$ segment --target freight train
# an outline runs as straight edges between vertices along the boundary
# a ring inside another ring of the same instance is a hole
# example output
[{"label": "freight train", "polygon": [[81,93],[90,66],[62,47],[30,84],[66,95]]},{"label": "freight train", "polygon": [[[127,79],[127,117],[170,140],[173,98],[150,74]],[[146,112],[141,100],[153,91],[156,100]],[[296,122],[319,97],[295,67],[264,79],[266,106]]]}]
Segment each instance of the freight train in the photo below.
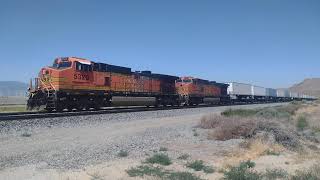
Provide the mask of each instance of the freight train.
[{"label": "freight train", "polygon": [[241,103],[270,102],[309,99],[314,99],[314,97],[287,92],[286,90],[277,90],[239,83],[219,83],[192,77],[180,77],[169,75],[152,73],[151,71],[132,71],[130,68],[103,63],[95,62],[86,59],[75,57],[64,57],[55,59],[52,66],[42,68],[39,73],[37,78],[30,80],[29,97],[27,104],[27,109],[44,109],[48,111],[78,110],[99,109],[102,107],[119,106],[177,106],[184,105],[189,106],[203,104],[222,104]]}]

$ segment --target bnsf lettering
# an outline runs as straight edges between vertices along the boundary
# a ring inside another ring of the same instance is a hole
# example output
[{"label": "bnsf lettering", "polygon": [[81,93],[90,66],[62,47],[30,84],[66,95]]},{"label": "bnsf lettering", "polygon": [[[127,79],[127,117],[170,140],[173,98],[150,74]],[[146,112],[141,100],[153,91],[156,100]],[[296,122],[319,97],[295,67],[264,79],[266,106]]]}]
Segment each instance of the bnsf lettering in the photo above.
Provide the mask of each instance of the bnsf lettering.
[{"label": "bnsf lettering", "polygon": [[89,75],[85,74],[74,74],[74,79],[77,80],[89,80]]}]

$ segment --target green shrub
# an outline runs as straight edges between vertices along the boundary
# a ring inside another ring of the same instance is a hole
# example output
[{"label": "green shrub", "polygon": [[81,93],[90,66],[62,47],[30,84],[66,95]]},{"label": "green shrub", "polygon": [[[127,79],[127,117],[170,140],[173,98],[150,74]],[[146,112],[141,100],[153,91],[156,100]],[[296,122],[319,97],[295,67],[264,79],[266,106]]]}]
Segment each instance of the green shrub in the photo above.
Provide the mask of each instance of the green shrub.
[{"label": "green shrub", "polygon": [[24,132],[20,135],[23,137],[31,137],[32,134],[31,133],[26,131],[27,132]]},{"label": "green shrub", "polygon": [[265,151],[265,153],[266,155],[279,156],[280,154],[281,153],[270,150],[269,150]]},{"label": "green shrub", "polygon": [[197,160],[189,163],[187,163],[186,167],[193,169],[196,171],[201,171],[205,166],[203,161],[201,160]]},{"label": "green shrub", "polygon": [[215,172],[214,168],[210,166],[206,166],[203,168],[203,172],[207,174],[210,174]]},{"label": "green shrub", "polygon": [[227,171],[224,172],[224,179],[227,180],[258,180],[262,179],[262,175],[252,170],[252,169],[255,165],[255,163],[250,161],[245,161],[247,162],[243,162],[238,166],[232,167]]},{"label": "green shrub", "polygon": [[176,172],[165,170],[162,168],[158,167],[142,166],[137,166],[139,167],[132,168],[128,170],[126,170],[127,174],[131,177],[137,177],[150,176],[157,177],[161,179],[168,180],[201,180],[200,178],[196,176],[191,173],[187,172]]},{"label": "green shrub", "polygon": [[118,157],[127,157],[128,156],[128,152],[124,150],[120,150],[118,153]]},{"label": "green shrub", "polygon": [[264,108],[250,109],[229,109],[221,113],[221,115],[228,117],[233,116],[247,117],[256,116],[262,117],[267,119],[276,118],[291,118],[292,114],[293,116],[297,110],[302,107],[301,101],[297,103],[292,103],[288,105],[284,106],[268,107]]},{"label": "green shrub", "polygon": [[253,116],[260,110],[256,109],[229,109],[221,113],[221,115],[228,117],[232,116],[236,116],[245,117]]},{"label": "green shrub", "polygon": [[163,154],[154,154],[153,156],[146,159],[146,163],[155,164],[165,165],[166,166],[172,164],[172,163],[169,157],[167,156],[169,155]]},{"label": "green shrub", "polygon": [[211,173],[215,172],[214,171],[214,169],[210,166],[206,166],[202,160],[195,160],[195,161],[187,163],[186,167],[190,168],[196,171],[203,171],[208,174]]},{"label": "green shrub", "polygon": [[281,111],[281,109],[275,108],[266,108],[262,109],[256,113],[256,117],[257,116],[267,119],[277,119],[275,118],[284,119],[289,119],[291,118],[291,114],[285,111]]},{"label": "green shrub", "polygon": [[170,173],[166,178],[163,179],[170,180],[201,180],[200,178],[196,176],[191,173],[187,172],[174,172]]},{"label": "green shrub", "polygon": [[145,175],[151,176],[162,177],[166,175],[162,168],[158,167],[153,167],[147,166],[143,165],[145,166],[140,166],[126,170],[127,174],[131,177],[143,177]]},{"label": "green shrub", "polygon": [[159,151],[168,151],[168,148],[164,147],[160,147]]},{"label": "green shrub", "polygon": [[185,160],[189,158],[191,156],[187,154],[184,154],[180,156],[176,159],[183,160]]},{"label": "green shrub", "polygon": [[297,122],[296,127],[297,125],[297,129],[300,131],[303,131],[307,126],[308,128],[308,123],[306,117],[304,116],[299,116]]}]

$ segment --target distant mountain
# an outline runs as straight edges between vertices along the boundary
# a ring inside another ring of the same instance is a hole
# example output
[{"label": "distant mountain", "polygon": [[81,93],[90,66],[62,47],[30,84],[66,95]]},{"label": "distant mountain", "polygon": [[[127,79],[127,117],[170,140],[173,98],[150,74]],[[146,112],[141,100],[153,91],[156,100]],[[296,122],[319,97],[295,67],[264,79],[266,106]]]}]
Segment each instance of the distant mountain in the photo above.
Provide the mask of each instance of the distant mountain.
[{"label": "distant mountain", "polygon": [[303,82],[296,84],[289,88],[290,91],[300,93],[306,94],[314,96],[320,97],[320,78],[312,78],[310,79],[305,79]]},{"label": "distant mountain", "polygon": [[28,85],[28,84],[22,82],[12,81],[0,81],[0,96],[25,96],[27,91]]}]

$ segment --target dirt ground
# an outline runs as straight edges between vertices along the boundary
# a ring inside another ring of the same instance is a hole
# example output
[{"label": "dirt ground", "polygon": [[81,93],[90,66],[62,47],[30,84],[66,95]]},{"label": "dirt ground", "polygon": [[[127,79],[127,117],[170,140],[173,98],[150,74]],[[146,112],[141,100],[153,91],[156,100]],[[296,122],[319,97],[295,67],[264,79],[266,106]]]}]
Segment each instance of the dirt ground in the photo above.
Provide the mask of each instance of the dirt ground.
[{"label": "dirt ground", "polygon": [[[33,129],[31,137],[22,137],[18,132],[12,132],[2,133],[0,137],[0,179],[6,180],[19,179],[37,179],[35,180],[52,179],[88,180],[95,179],[117,179],[121,180],[128,179],[142,179],[129,177],[125,170],[142,164],[145,159],[157,151],[159,151],[159,147],[167,147],[166,153],[172,159],[173,163],[165,168],[170,170],[190,172],[204,179],[220,179],[223,175],[222,171],[227,167],[235,164],[242,160],[246,160],[250,159],[256,163],[255,170],[262,171],[269,169],[280,168],[285,170],[289,173],[293,173],[297,170],[307,168],[320,161],[320,156],[313,153],[308,153],[294,152],[282,149],[279,155],[263,155],[259,152],[271,147],[266,147],[262,144],[245,151],[238,145],[244,141],[243,139],[234,139],[223,141],[208,140],[207,130],[197,128],[198,123],[204,115],[213,114],[218,114],[222,111],[231,107],[218,107],[190,114],[184,113],[177,115],[170,114],[165,117],[151,118],[146,117],[128,118],[132,120],[121,120],[104,122],[102,117],[96,118],[100,120],[90,125],[74,125],[70,127],[60,126],[47,128],[43,127]],[[65,147],[72,148],[72,152],[76,152],[76,160],[72,159],[72,163],[76,163],[84,161],[82,155],[97,158],[92,161],[85,159],[85,163],[78,167],[65,168],[64,163],[68,158],[57,158],[70,151],[65,151]],[[211,174],[207,174],[186,168],[186,163],[192,160],[202,160],[208,165],[212,166],[216,171]],[[128,144],[132,141],[137,141],[133,148],[129,149],[129,156],[120,158],[116,156],[119,148],[108,154],[109,151],[103,152],[103,149],[112,146],[118,146],[122,144]],[[320,112],[320,106],[315,106],[310,109],[301,109],[299,113],[311,112],[314,113]],[[257,105],[234,107],[235,108],[252,108],[270,106],[274,106],[278,104],[269,104],[265,105]],[[187,160],[179,160],[178,157],[183,154],[187,154],[191,157]],[[48,162],[52,160],[56,162],[56,166],[50,166]],[[144,179],[155,179],[146,176]],[[40,158],[37,153],[41,154]],[[99,155],[95,154],[99,151]],[[102,151],[104,154],[100,155]]]}]

